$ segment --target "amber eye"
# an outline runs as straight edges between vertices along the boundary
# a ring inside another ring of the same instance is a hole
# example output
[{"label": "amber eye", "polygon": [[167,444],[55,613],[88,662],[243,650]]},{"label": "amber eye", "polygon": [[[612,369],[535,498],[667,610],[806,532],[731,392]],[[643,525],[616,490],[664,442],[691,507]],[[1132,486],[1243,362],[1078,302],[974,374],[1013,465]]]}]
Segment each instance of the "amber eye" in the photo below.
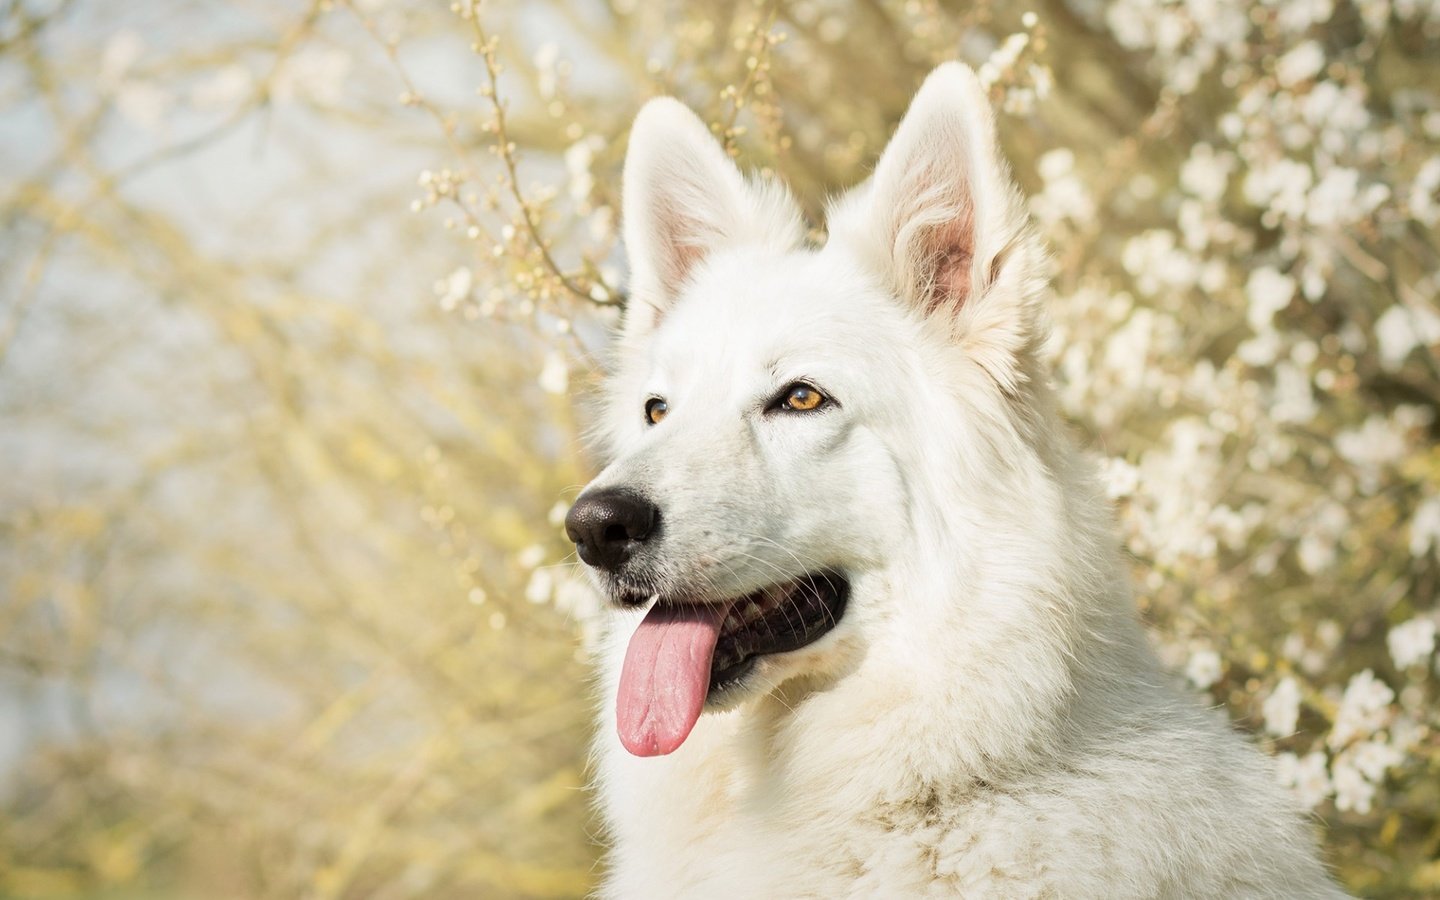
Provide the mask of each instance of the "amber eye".
[{"label": "amber eye", "polygon": [[668,405],[665,400],[658,398],[650,398],[645,405],[645,416],[648,422],[652,425],[657,424],[665,417],[668,412]]},{"label": "amber eye", "polygon": [[787,410],[803,412],[818,409],[826,400],[825,396],[809,385],[801,384],[796,384],[788,388],[781,406]]}]

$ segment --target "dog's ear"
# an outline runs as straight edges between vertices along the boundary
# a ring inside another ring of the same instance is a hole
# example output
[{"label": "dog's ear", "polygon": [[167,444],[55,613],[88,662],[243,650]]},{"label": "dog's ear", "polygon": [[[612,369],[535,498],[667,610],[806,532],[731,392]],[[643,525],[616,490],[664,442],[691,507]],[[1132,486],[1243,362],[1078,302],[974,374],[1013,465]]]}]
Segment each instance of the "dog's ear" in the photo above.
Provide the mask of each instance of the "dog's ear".
[{"label": "dog's ear", "polygon": [[945,63],[928,75],[881,157],[871,180],[837,204],[830,214],[831,239],[849,246],[873,269],[881,273],[899,297],[944,324],[981,364],[1008,388],[1020,376],[1014,358],[1034,336],[1033,322],[1041,267],[1018,194],[998,148],[990,102],[973,71],[961,63]]},{"label": "dog's ear", "polygon": [[708,256],[718,250],[750,243],[786,250],[798,245],[804,234],[802,218],[789,193],[779,184],[747,181],[700,119],[680,102],[669,97],[650,100],[639,113],[632,128],[623,175],[623,230],[631,271],[631,294],[625,317],[625,334],[634,337],[652,329]]}]

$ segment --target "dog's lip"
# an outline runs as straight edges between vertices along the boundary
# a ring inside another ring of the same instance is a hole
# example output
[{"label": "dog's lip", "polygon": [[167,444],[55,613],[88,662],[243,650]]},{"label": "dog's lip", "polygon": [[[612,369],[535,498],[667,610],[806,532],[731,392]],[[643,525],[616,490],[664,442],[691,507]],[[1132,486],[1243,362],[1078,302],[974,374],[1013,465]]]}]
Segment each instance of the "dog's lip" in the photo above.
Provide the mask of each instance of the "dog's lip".
[{"label": "dog's lip", "polygon": [[746,658],[735,664],[728,667],[721,671],[712,671],[707,696],[707,702],[712,702],[728,691],[740,685],[753,670],[761,657],[757,655]]},{"label": "dog's lip", "polygon": [[742,682],[762,657],[793,652],[816,642],[835,628],[843,617],[849,596],[850,581],[838,571],[825,570],[774,584],[726,602],[728,607],[712,659],[707,703]]},{"label": "dog's lip", "polygon": [[655,590],[642,587],[618,584],[609,593],[614,603],[627,608],[637,608],[656,598],[657,594]]}]

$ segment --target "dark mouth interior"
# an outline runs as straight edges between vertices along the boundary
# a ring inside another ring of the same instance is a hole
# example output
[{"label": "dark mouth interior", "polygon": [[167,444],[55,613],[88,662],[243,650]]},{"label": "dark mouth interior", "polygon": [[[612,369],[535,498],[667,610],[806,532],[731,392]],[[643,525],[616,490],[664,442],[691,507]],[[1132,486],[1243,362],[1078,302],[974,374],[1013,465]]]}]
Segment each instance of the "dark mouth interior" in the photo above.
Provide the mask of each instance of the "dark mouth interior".
[{"label": "dark mouth interior", "polygon": [[710,697],[746,676],[760,656],[797,650],[815,641],[835,627],[843,614],[849,591],[849,583],[837,573],[825,572],[805,576],[794,581],[772,586],[734,601],[723,625],[713,656],[708,693]]}]

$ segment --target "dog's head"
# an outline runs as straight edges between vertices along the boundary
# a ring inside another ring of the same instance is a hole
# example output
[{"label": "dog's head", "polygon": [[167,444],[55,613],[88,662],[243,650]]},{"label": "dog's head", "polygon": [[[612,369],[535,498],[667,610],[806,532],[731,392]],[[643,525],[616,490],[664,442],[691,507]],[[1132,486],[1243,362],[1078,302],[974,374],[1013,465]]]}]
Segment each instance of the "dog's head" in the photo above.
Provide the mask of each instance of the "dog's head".
[{"label": "dog's head", "polygon": [[872,597],[936,527],[933,478],[965,480],[964,489],[981,490],[1008,431],[1025,426],[1011,411],[1033,375],[1039,256],[997,148],[988,99],[970,69],[949,63],[928,77],[870,179],[833,207],[824,248],[806,247],[801,215],[782,186],[746,180],[697,117],[673,99],[649,102],[635,122],[624,174],[624,224],[633,280],[619,363],[607,396],[604,440],[611,461],[571,508],[566,531],[616,604],[650,607],[630,642],[619,685],[618,716],[624,745],[637,754],[668,753],[684,740],[703,708],[729,705],[798,675],[838,670],[859,622],[892,614]]}]

